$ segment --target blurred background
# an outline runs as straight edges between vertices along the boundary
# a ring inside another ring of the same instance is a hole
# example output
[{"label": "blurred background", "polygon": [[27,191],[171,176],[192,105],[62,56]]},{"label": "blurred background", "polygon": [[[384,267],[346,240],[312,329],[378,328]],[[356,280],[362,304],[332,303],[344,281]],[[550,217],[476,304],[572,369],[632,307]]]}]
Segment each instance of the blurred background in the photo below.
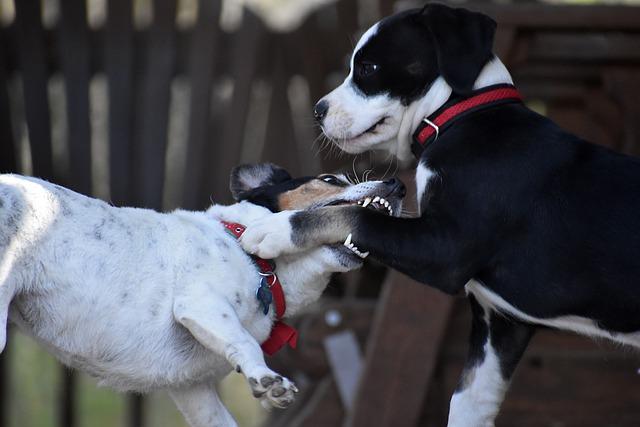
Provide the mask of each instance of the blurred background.
[{"label": "blurred background", "polygon": [[[114,203],[168,210],[178,207],[200,210],[212,202],[229,202],[228,175],[234,164],[267,160],[282,165],[295,175],[341,170],[360,174],[371,168],[377,176],[399,174],[412,185],[411,164],[400,165],[384,155],[366,154],[354,157],[332,151],[313,124],[311,110],[313,103],[345,78],[350,51],[365,28],[394,11],[424,5],[423,1],[362,0],[5,0],[0,0],[0,170],[38,176]],[[284,412],[267,413],[257,405],[240,376],[234,373],[221,384],[221,394],[242,426],[442,426],[465,356],[470,314],[464,298],[449,298],[370,261],[363,270],[334,278],[323,300],[295,321],[302,332],[299,351],[286,350],[267,362],[301,386],[297,405]],[[494,49],[509,68],[528,105],[584,138],[626,153],[640,154],[640,14],[639,1],[564,0],[543,2],[498,0],[454,3],[489,14],[500,23]],[[640,426],[640,357],[636,352],[564,333],[542,331],[535,337],[518,370],[498,421],[498,426]],[[96,386],[94,379],[66,370],[28,338],[12,330],[7,349],[0,357],[0,427],[186,426],[165,393],[127,397]]]}]

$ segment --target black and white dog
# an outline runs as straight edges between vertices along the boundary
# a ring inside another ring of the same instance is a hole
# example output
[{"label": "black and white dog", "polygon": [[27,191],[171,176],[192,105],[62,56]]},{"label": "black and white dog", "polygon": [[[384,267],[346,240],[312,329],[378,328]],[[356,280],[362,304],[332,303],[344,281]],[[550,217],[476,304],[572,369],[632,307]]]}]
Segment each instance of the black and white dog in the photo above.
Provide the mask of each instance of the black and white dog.
[{"label": "black and white dog", "polygon": [[420,218],[392,218],[358,207],[329,207],[309,212],[287,212],[250,225],[243,239],[244,248],[267,258],[342,240],[351,232],[355,243],[374,258],[422,282],[454,295],[464,289],[470,298],[474,318],[468,360],[458,388],[450,403],[449,426],[492,426],[512,374],[537,325],[563,329],[640,347],[640,161],[586,142],[566,132],[522,104],[506,68],[491,51],[496,23],[482,14],[431,3],[420,10],[410,10],[382,20],[369,29],[359,41],[352,56],[350,72],[344,83],[322,99],[314,109],[325,134],[343,150],[354,154],[373,149],[386,150],[405,160],[414,152],[419,158],[416,179]]},{"label": "black and white dog", "polygon": [[348,239],[343,244],[319,247],[300,254],[280,257],[272,263],[250,258],[236,241],[244,223],[274,216],[273,212],[288,209],[315,209],[328,205],[364,203],[367,199],[383,196],[386,200],[377,206],[385,214],[399,214],[405,187],[397,180],[351,183],[342,176],[327,175],[293,179],[285,171],[270,164],[236,167],[231,178],[231,188],[237,203],[228,206],[212,205],[207,211],[160,213],[148,209],[118,208],[39,179],[0,174],[0,352],[5,347],[7,319],[34,338],[67,365],[95,376],[101,383],[123,391],[167,390],[192,427],[234,426],[234,420],[219,399],[214,384],[234,368],[243,373],[253,393],[266,406],[285,408],[293,401],[296,386],[267,367],[260,343],[287,343],[292,335],[274,335],[276,330],[290,332],[277,318],[292,315],[319,298],[333,273],[359,268],[365,255]]}]

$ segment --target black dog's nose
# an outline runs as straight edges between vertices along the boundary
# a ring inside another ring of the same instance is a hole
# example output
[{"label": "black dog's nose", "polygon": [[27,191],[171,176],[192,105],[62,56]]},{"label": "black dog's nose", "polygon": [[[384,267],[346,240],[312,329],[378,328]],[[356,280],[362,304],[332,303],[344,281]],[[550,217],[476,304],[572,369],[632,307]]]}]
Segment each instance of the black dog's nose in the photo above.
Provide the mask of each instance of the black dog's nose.
[{"label": "black dog's nose", "polygon": [[403,198],[406,194],[406,188],[403,182],[396,178],[392,178],[383,182],[391,187],[392,187],[392,192],[397,193],[399,197]]},{"label": "black dog's nose", "polygon": [[315,106],[313,111],[314,117],[317,122],[322,122],[322,121],[326,115],[329,108],[329,103],[325,100],[320,100]]}]

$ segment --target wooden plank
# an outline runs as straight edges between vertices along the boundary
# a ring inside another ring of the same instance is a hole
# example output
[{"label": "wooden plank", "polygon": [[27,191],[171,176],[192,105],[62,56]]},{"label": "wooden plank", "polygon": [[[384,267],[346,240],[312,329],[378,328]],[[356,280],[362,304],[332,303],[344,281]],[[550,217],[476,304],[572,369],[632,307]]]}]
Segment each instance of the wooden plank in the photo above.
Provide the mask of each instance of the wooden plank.
[{"label": "wooden plank", "polygon": [[209,188],[203,190],[204,176],[205,171],[209,170],[204,153],[206,153],[206,145],[210,143],[209,132],[212,81],[214,76],[215,56],[219,31],[217,23],[219,19],[221,8],[220,2],[213,2],[209,0],[199,0],[198,18],[191,42],[189,54],[189,78],[191,89],[188,136],[183,193],[183,207],[189,209],[204,208],[206,203],[210,203],[209,197],[203,197],[203,193],[208,194]]},{"label": "wooden plank", "polygon": [[66,98],[69,158],[69,171],[67,185],[76,191],[85,194],[91,194],[91,134],[89,114],[89,56],[87,15],[85,0],[67,0],[60,2],[61,14],[59,47],[58,51],[62,73],[64,77]]},{"label": "wooden plank", "polygon": [[127,427],[144,427],[145,423],[144,411],[145,407],[145,401],[143,396],[138,394],[128,395],[127,404],[127,414],[126,423]]},{"label": "wooden plank", "polygon": [[396,2],[396,0],[379,0],[379,7],[381,16],[384,17],[390,15],[394,12],[394,6]]},{"label": "wooden plank", "polygon": [[509,65],[510,63],[511,55],[515,42],[517,32],[516,28],[512,26],[500,25],[497,31],[495,36],[494,47],[494,52],[505,64]]},{"label": "wooden plank", "polygon": [[553,5],[534,3],[502,4],[480,3],[474,3],[464,6],[470,9],[482,12],[492,17],[501,25],[512,25],[521,28],[526,27],[538,29],[568,29],[591,30],[624,30],[637,31],[640,26],[640,9],[632,6],[607,6],[603,5],[593,6]]},{"label": "wooden plank", "polygon": [[53,179],[53,171],[50,120],[47,87],[48,74],[44,33],[41,22],[40,0],[22,0],[15,3],[16,13],[16,19],[15,23],[17,30],[19,68],[21,73],[25,107],[25,114],[29,135],[32,156],[33,174],[46,179]]},{"label": "wooden plank", "polygon": [[613,67],[606,70],[605,74],[606,90],[617,100],[621,102],[624,120],[624,137],[620,143],[620,149],[625,152],[636,156],[640,155],[640,107],[638,101],[640,97],[640,68],[636,67]]},{"label": "wooden plank", "polygon": [[[12,129],[11,113],[10,109],[7,84],[9,84],[8,73],[6,67],[8,60],[8,47],[5,32],[0,32],[0,142],[0,173],[13,172],[17,172],[16,153],[14,139]],[[2,419],[0,414],[0,425],[2,425]]]},{"label": "wooden plank", "polygon": [[224,128],[213,137],[209,159],[212,170],[207,178],[207,185],[212,193],[213,199],[219,202],[227,202],[231,200],[228,188],[229,174],[232,167],[238,164],[242,148],[245,126],[251,126],[246,121],[249,106],[252,83],[256,74],[258,62],[261,56],[265,54],[264,26],[257,17],[245,9],[242,27],[236,35],[231,52],[229,73],[234,79],[234,86],[231,106],[226,112],[223,119]]},{"label": "wooden plank", "polygon": [[262,160],[271,162],[281,165],[295,177],[302,173],[300,160],[301,154],[296,143],[288,94],[289,76],[284,66],[284,53],[279,42],[280,37],[274,36],[273,69],[271,82],[272,86],[271,100],[269,108],[265,141]]},{"label": "wooden plank", "polygon": [[335,6],[336,8],[338,19],[338,27],[339,29],[352,37],[356,36],[356,32],[359,30],[358,13],[358,4],[357,0],[343,0],[337,2]]},{"label": "wooden plank", "polygon": [[453,298],[427,286],[414,281],[394,271],[390,273],[378,306],[372,332],[367,345],[365,367],[353,410],[348,416],[347,425],[354,427],[375,426],[415,426],[420,415],[425,394],[437,362],[440,347],[451,311]]},{"label": "wooden plank", "polygon": [[108,80],[109,114],[110,196],[113,203],[120,206],[132,203],[131,179],[132,163],[133,110],[134,96],[133,65],[134,44],[132,10],[132,2],[128,0],[111,0],[107,3],[108,9],[105,38],[105,70]]},{"label": "wooden plank", "polygon": [[135,191],[134,202],[140,206],[157,209],[162,207],[167,140],[168,115],[170,98],[170,88],[175,65],[175,22],[176,0],[155,0],[153,4],[154,20],[148,33],[145,55],[138,96],[136,115],[137,120],[135,137],[133,169],[132,173]]},{"label": "wooden plank", "polygon": [[293,419],[287,419],[286,422],[278,423],[277,426],[296,427],[316,427],[339,426],[344,417],[344,411],[341,406],[339,395],[334,379],[329,375],[322,379],[302,408]]},{"label": "wooden plank", "polygon": [[557,61],[565,63],[571,63],[575,61],[592,62],[606,62],[623,61],[627,63],[633,62],[640,63],[640,34],[592,32],[587,33],[583,32],[568,33],[562,32],[544,32],[533,35],[528,53],[529,61]]}]

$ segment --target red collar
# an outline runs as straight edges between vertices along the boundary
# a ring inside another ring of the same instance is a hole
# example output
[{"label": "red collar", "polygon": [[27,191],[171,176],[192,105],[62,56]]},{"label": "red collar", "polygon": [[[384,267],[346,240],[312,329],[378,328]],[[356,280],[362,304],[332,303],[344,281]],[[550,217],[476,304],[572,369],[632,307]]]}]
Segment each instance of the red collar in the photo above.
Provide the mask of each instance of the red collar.
[{"label": "red collar", "polygon": [[[269,337],[261,345],[262,351],[271,356],[287,344],[292,348],[296,348],[297,343],[298,333],[294,328],[281,321],[284,316],[286,309],[286,302],[282,286],[275,272],[275,262],[252,256],[253,260],[258,267],[262,276],[268,280],[268,285],[273,297],[273,301],[276,317],[276,321],[273,326]],[[240,224],[221,221],[226,230],[232,234],[238,240],[245,231],[246,227]]]},{"label": "red collar", "polygon": [[471,97],[462,99],[458,98],[450,100],[430,116],[423,119],[414,134],[413,139],[412,150],[415,156],[419,158],[426,147],[440,136],[457,120],[465,116],[470,113],[483,109],[502,104],[523,101],[515,86],[507,84],[500,84],[491,86],[474,91]]}]

